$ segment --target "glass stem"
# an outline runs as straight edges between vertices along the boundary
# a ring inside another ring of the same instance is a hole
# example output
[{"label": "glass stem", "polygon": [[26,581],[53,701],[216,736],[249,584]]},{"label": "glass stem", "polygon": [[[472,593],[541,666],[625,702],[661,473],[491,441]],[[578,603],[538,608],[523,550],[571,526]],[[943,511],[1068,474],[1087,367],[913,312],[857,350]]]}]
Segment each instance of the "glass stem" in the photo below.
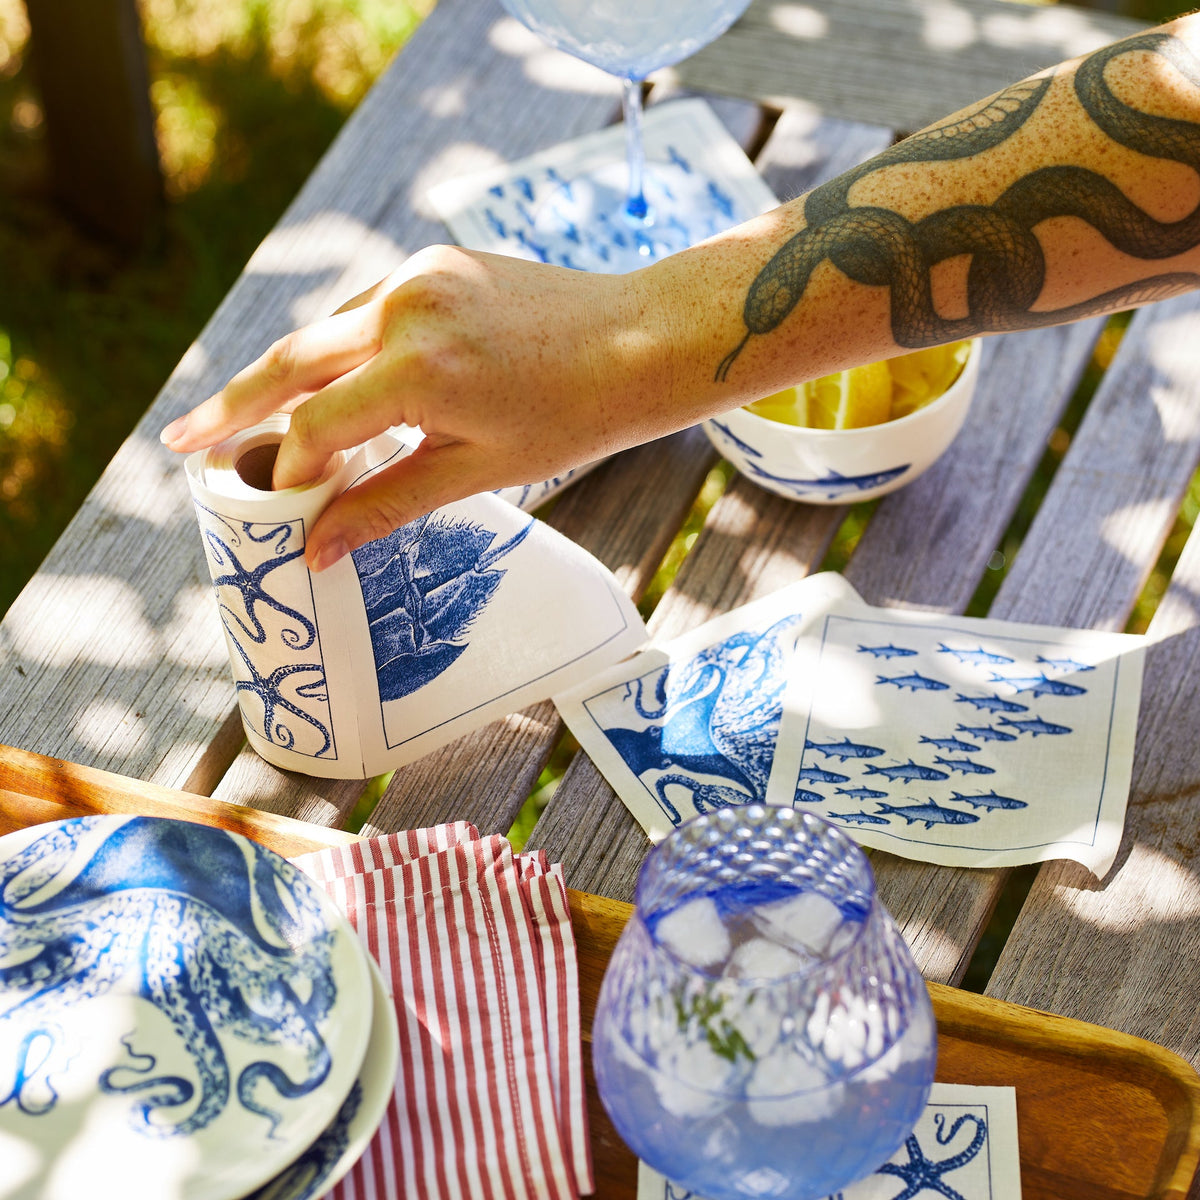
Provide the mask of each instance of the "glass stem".
[{"label": "glass stem", "polygon": [[642,89],[641,80],[628,78],[623,81],[623,113],[626,136],[626,145],[628,169],[628,186],[625,212],[627,217],[635,221],[645,221],[648,214],[648,208],[643,189],[643,172],[645,155],[642,131]]}]

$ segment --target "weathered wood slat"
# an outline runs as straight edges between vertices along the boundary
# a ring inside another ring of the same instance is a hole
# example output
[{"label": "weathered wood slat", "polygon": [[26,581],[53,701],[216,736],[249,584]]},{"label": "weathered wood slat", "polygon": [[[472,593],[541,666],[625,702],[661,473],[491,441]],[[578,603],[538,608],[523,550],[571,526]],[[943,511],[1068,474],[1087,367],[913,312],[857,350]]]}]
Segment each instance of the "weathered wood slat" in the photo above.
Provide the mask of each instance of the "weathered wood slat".
[{"label": "weathered wood slat", "polygon": [[[1196,598],[1200,585],[1200,539],[1192,536],[1180,558],[1167,593],[1151,623],[1129,808],[1118,862],[1100,885],[1071,862],[1049,863],[1041,869],[989,983],[989,994],[1092,1020],[1162,1042],[1196,1063],[1200,1062],[1200,1023],[1195,1000],[1200,961],[1194,930],[1200,907],[1196,854],[1200,838],[1200,764],[1196,752],[1196,712],[1200,710],[1200,619]],[[1138,544],[1154,547],[1153,529],[1138,535],[1130,526],[1130,517],[1158,513],[1170,484],[1162,478],[1163,462],[1196,454],[1197,425],[1200,421],[1200,381],[1190,349],[1200,331],[1200,302],[1187,297],[1138,314],[1122,346],[1121,357],[1105,381],[1113,385],[1109,403],[1125,411],[1107,414],[1116,438],[1138,424],[1149,427],[1149,436],[1134,466],[1153,477],[1134,481],[1122,521],[1119,496],[1106,503],[1094,519],[1105,531],[1109,556],[1122,560]],[[1097,622],[1116,623],[1110,604],[1090,610]],[[1108,587],[1114,570],[1101,563],[1095,571]],[[1079,560],[1074,559],[1068,583],[1076,578]],[[1118,577],[1134,569],[1121,563]]]},{"label": "weathered wood slat", "polygon": [[757,99],[773,105],[804,104],[825,115],[886,125],[905,132],[918,129],[1035,72],[1145,27],[1141,23],[1111,14],[1067,5],[1023,5],[1001,0],[943,0],[937,3],[914,3],[910,0],[812,0],[802,5],[785,0],[757,0],[724,36],[665,74],[689,88]]},{"label": "weathered wood slat", "polygon": [[[821,561],[845,511],[841,507],[821,508],[797,505],[738,479],[715,505],[690,555],[652,617],[651,630],[664,639],[700,624],[713,615],[776,590],[812,571]],[[554,796],[531,835],[530,845],[546,848],[554,859],[562,862],[571,886],[627,900],[647,846],[644,834],[586,755],[578,755],[569,767]],[[795,195],[885,148],[891,140],[888,130],[836,122],[815,122],[808,113],[783,113],[756,164],[778,196]]]},{"label": "weathered wood slat", "polygon": [[426,187],[449,174],[524,154],[603,123],[613,110],[616,82],[546,48],[493,5],[444,0],[359,108],[173,375],[0,628],[0,739],[63,758],[100,765],[132,776],[179,784],[191,776],[232,707],[228,665],[179,459],[157,445],[160,426],[221,386],[230,375],[297,323],[328,311],[422,245],[447,236],[424,202]]}]

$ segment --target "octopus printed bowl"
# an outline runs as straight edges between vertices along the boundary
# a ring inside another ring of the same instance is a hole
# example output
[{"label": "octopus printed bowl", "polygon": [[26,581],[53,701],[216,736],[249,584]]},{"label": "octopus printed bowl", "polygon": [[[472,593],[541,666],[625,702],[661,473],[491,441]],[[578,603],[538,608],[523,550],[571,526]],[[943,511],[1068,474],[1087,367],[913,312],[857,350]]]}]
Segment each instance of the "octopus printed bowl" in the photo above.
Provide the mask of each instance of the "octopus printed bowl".
[{"label": "octopus printed bowl", "polygon": [[981,343],[974,339],[959,377],[945,392],[908,415],[876,425],[840,430],[811,428],[774,421],[742,407],[702,423],[711,443],[742,475],[762,487],[787,498],[811,504],[843,504],[867,500],[897,490],[922,474],[948,449],[964,423],[974,393],[978,375]]},{"label": "octopus printed bowl", "polygon": [[189,822],[134,816],[92,816],[30,827],[0,839],[0,1162],[0,1195],[7,1200],[163,1200],[235,1200],[271,1179],[304,1152],[336,1118],[363,1065],[373,1021],[373,985],[364,953],[350,925],[323,892],[287,861],[240,835]]}]

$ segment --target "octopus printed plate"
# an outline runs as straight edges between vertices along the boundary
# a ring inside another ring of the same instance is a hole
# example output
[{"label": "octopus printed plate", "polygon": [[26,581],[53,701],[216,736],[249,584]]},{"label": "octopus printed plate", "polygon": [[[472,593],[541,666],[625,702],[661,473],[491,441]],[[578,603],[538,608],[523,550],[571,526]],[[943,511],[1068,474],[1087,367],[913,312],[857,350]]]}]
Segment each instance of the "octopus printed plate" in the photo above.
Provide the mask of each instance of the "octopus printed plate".
[{"label": "octopus printed plate", "polygon": [[366,957],[350,925],[321,890],[284,859],[247,838],[205,825],[140,816],[90,816],[31,827],[0,839],[0,1163],[0,1199],[26,1200],[234,1200],[271,1179],[309,1147],[334,1119],[362,1068],[372,1021],[372,984]]},{"label": "octopus printed plate", "polygon": [[399,1044],[393,997],[389,993],[378,964],[368,955],[372,976],[374,1001],[371,1031],[366,1055],[359,1077],[332,1123],[298,1159],[268,1184],[245,1200],[314,1200],[331,1190],[358,1162],[380,1126],[395,1091]]}]

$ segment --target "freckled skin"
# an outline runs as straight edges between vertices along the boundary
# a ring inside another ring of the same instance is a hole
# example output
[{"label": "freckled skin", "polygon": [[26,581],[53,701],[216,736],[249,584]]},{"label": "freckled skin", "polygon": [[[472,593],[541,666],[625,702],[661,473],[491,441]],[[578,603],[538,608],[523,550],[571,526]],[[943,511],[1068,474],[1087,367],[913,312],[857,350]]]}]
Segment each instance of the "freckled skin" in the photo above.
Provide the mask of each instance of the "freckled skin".
[{"label": "freckled skin", "polygon": [[163,436],[176,451],[199,450],[281,409],[295,413],[274,472],[277,487],[318,474],[331,452],[359,444],[393,423],[419,424],[427,436],[417,453],[330,505],[310,535],[306,556],[315,567],[452,499],[510,484],[535,482],[821,374],[961,337],[1067,321],[1176,294],[1200,283],[1200,17],[1189,16],[1033,77],[905,139],[864,165],[742,226],[628,276],[597,276],[448,247],[429,247],[333,316],[289,335]]}]

